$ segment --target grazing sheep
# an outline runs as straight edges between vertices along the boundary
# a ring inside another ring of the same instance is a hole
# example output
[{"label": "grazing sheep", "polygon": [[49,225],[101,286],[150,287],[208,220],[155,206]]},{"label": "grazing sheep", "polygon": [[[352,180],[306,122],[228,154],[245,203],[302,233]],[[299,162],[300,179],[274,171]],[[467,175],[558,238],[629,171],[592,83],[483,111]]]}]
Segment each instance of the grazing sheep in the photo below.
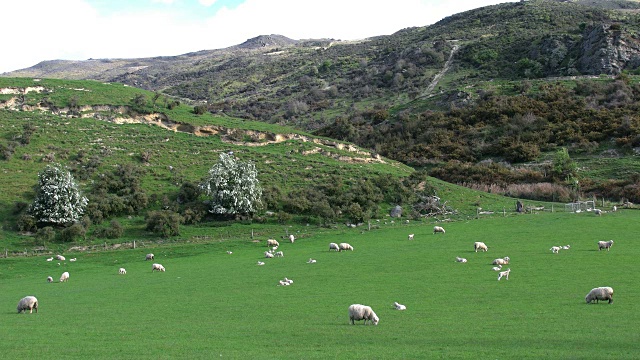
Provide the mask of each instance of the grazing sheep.
[{"label": "grazing sheep", "polygon": [[333,250],[340,251],[340,249],[338,245],[339,244],[334,243],[330,243],[329,245],[329,249],[330,251]]},{"label": "grazing sheep", "polygon": [[165,272],[165,267],[164,269],[163,265],[156,263],[155,262],[152,266],[152,272],[156,271]]},{"label": "grazing sheep", "polygon": [[475,242],[474,244],[474,248],[475,252],[478,252],[478,250],[482,250],[483,252],[487,252],[488,250],[488,248],[486,244],[482,242]]},{"label": "grazing sheep", "polygon": [[279,280],[279,285],[282,286],[289,286],[290,284],[291,283],[281,280]]},{"label": "grazing sheep", "polygon": [[288,283],[291,284],[293,283],[293,280],[292,279],[288,279],[286,276],[283,280],[283,281]]},{"label": "grazing sheep", "polygon": [[56,255],[56,259],[60,261],[64,261],[67,259],[63,256],[61,255]]},{"label": "grazing sheep", "polygon": [[292,233],[290,236],[289,234],[289,239],[291,243],[294,243],[295,241],[295,237]]},{"label": "grazing sheep", "polygon": [[354,250],[352,246],[350,244],[346,243],[340,243],[339,246],[339,251],[344,251],[348,250],[352,251]]},{"label": "grazing sheep", "polygon": [[316,259],[314,259],[310,258],[307,262],[308,263],[316,263]]},{"label": "grazing sheep", "polygon": [[54,258],[52,256],[51,258],[47,258],[46,261],[50,262],[53,261]]},{"label": "grazing sheep", "polygon": [[491,270],[496,271],[501,271],[502,267],[502,265],[498,265],[498,266],[492,268]]},{"label": "grazing sheep", "polygon": [[279,251],[275,253],[274,256],[277,257],[284,257],[283,251]]},{"label": "grazing sheep", "polygon": [[78,259],[76,258],[72,258],[68,261],[73,262],[74,262]]},{"label": "grazing sheep", "polygon": [[601,300],[608,300],[609,305],[614,302],[612,298],[613,294],[613,289],[610,287],[597,287],[599,288],[594,288],[586,295],[585,300],[587,304],[588,304],[595,300],[597,304]]},{"label": "grazing sheep", "polygon": [[349,306],[349,317],[351,324],[355,325],[355,321],[365,320],[364,321],[365,326],[368,320],[374,325],[378,325],[379,319],[375,313],[370,306],[363,305],[359,304],[353,304]]},{"label": "grazing sheep", "polygon": [[396,302],[394,302],[394,306],[396,310],[406,310],[406,306],[398,303]]},{"label": "grazing sheep", "polygon": [[600,216],[602,215],[603,211],[600,209],[594,209],[594,211],[595,215]]},{"label": "grazing sheep", "polygon": [[20,313],[24,311],[25,315],[27,309],[30,310],[29,313],[32,313],[35,308],[36,314],[38,311],[38,301],[36,297],[34,296],[26,296],[19,301],[17,307],[17,312]]},{"label": "grazing sheep", "polygon": [[148,253],[150,254],[146,254],[145,261],[150,260],[155,260],[155,257],[153,253]]},{"label": "grazing sheep", "polygon": [[413,240],[414,238],[414,234],[409,234],[408,236],[408,240]]},{"label": "grazing sheep", "polygon": [[268,239],[267,242],[267,246],[271,247],[274,246],[279,246],[279,244],[277,240],[273,239]]},{"label": "grazing sheep", "polygon": [[61,276],[60,278],[60,282],[67,282],[69,278],[69,272],[64,272]]},{"label": "grazing sheep", "polygon": [[466,263],[467,261],[467,259],[465,258],[456,257],[456,261],[462,263]]},{"label": "grazing sheep", "polygon": [[500,258],[493,260],[492,265],[508,265],[510,260],[510,258],[508,257],[503,257],[505,258]]},{"label": "grazing sheep", "polygon": [[550,250],[553,252],[551,253],[557,253],[555,254],[559,253],[559,251],[563,248],[559,246],[553,246]]},{"label": "grazing sheep", "polygon": [[508,279],[509,281],[510,268],[505,271],[500,272],[498,277],[498,281],[500,281],[502,277],[505,277],[507,281]]},{"label": "grazing sheep", "polygon": [[442,227],[438,226],[434,226],[433,232],[434,234],[439,233],[443,233],[443,234],[445,233],[445,229]]},{"label": "grazing sheep", "polygon": [[273,258],[274,256],[274,254],[268,251],[266,251],[264,252],[265,258]]},{"label": "grazing sheep", "polygon": [[564,250],[569,250],[570,249],[570,245],[566,245],[561,248]]},{"label": "grazing sheep", "polygon": [[276,251],[278,248],[278,246],[275,246],[271,248],[271,251]]},{"label": "grazing sheep", "polygon": [[603,249],[607,249],[608,252],[614,242],[613,240],[608,240],[610,241],[599,241],[598,243],[599,251]]},{"label": "grazing sheep", "polygon": [[125,275],[126,273],[126,269],[124,268],[120,268],[119,270],[119,274],[121,275]]},{"label": "grazing sheep", "polygon": [[226,251],[227,254],[233,254],[233,252],[231,251]]},{"label": "grazing sheep", "polygon": [[50,283],[54,282],[53,281],[53,277],[49,276],[47,278],[47,282]]},{"label": "grazing sheep", "polygon": [[266,264],[265,263],[261,261],[259,261],[258,260],[257,265],[261,266]]}]

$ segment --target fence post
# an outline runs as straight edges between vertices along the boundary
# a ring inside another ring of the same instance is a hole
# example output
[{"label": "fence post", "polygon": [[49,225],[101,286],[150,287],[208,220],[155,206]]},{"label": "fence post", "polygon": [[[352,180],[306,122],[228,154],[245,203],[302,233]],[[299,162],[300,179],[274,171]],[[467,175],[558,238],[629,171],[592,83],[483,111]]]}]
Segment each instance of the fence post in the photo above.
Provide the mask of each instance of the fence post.
[{"label": "fence post", "polygon": [[133,249],[136,249],[136,242],[134,239],[133,244]]}]

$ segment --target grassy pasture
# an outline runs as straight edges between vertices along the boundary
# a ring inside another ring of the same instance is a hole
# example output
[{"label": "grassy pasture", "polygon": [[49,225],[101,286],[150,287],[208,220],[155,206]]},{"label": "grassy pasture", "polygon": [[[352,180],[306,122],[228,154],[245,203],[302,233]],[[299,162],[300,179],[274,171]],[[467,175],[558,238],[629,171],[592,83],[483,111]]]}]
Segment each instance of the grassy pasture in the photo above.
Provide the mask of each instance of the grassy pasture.
[{"label": "grassy pasture", "polygon": [[[636,241],[638,212],[627,210],[596,217],[589,213],[575,214],[563,212],[480,219],[443,224],[448,233],[433,235],[431,224],[398,224],[369,231],[347,228],[315,234],[311,230],[293,244],[280,242],[285,258],[263,259],[264,243],[253,243],[250,239],[206,244],[186,244],[112,252],[65,254],[79,260],[58,266],[56,261],[46,262],[44,257],[0,259],[0,319],[1,355],[7,358],[279,358],[371,358],[384,359],[413,358],[599,358],[612,359],[637,358],[639,308],[638,269],[640,246]],[[354,302],[371,305],[381,319],[379,326],[348,325],[347,307]],[[584,305],[584,295],[595,286],[613,286],[615,303]],[[16,315],[15,307],[19,298],[34,294],[41,301],[39,314]],[[510,280],[498,281],[490,261],[507,255],[512,259]],[[339,253],[328,252],[328,242],[350,242],[356,251]],[[151,263],[143,260],[149,250],[167,269],[166,273],[151,273]],[[45,280],[49,274],[57,280],[63,271],[70,271],[70,282],[48,284]],[[616,240],[610,252],[597,251],[597,240]],[[484,241],[489,247],[488,253],[473,253],[473,241]],[[552,255],[550,246],[571,244],[571,249]],[[295,280],[289,287],[275,286],[284,276]],[[404,313],[391,308],[395,300],[408,306]],[[454,262],[456,255],[469,259],[466,265]],[[117,275],[119,266],[127,268],[127,275]],[[406,240],[408,233],[415,233],[415,241]],[[305,263],[310,257],[318,260],[316,264]],[[265,266],[256,266],[258,260],[267,262]]]}]

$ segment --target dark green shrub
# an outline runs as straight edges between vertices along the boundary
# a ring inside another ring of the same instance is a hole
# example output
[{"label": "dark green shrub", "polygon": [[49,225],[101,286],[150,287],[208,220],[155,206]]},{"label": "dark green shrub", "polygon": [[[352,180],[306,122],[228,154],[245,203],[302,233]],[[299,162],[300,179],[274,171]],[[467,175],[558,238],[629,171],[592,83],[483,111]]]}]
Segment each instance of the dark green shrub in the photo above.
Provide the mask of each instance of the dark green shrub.
[{"label": "dark green shrub", "polygon": [[79,223],[75,223],[59,232],[58,236],[59,242],[71,242],[75,241],[79,238],[84,239],[86,234],[86,230],[83,225]]},{"label": "dark green shrub", "polygon": [[36,239],[38,243],[43,244],[47,242],[52,242],[55,238],[56,234],[52,226],[45,226],[47,227],[40,228],[37,232],[35,236]]},{"label": "dark green shrub", "polygon": [[25,214],[22,214],[17,218],[16,222],[16,226],[18,230],[18,231],[25,232],[33,232],[37,231],[37,222],[35,218],[33,216]]},{"label": "dark green shrub", "polygon": [[160,235],[166,238],[179,235],[179,225],[183,220],[181,216],[174,212],[166,210],[162,210],[160,211],[152,211],[148,213],[145,219],[146,221],[146,228],[147,230]]}]

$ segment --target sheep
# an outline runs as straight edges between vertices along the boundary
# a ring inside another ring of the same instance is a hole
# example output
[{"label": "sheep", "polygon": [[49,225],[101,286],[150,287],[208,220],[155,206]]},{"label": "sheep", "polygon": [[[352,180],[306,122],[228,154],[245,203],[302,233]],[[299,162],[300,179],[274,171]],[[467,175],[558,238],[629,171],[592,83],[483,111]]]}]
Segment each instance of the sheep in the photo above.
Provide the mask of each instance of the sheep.
[{"label": "sheep", "polygon": [[267,251],[264,252],[265,258],[273,258],[274,256],[271,252]]},{"label": "sheep", "polygon": [[599,300],[608,300],[609,305],[614,302],[612,298],[613,294],[613,289],[610,287],[597,287],[599,288],[594,288],[585,296],[585,300],[588,305],[593,301],[599,302]]},{"label": "sheep", "polygon": [[610,241],[599,241],[598,243],[599,251],[603,249],[607,249],[608,252],[614,242],[613,240],[608,240]]},{"label": "sheep", "polygon": [[53,281],[53,277],[52,276],[48,276],[47,278],[47,282],[50,283],[54,282]]},{"label": "sheep", "polygon": [[550,250],[553,252],[551,253],[557,253],[555,254],[559,253],[559,251],[563,248],[559,246],[553,246]]},{"label": "sheep", "polygon": [[266,264],[265,263],[261,261],[259,261],[258,260],[257,265],[261,266]]},{"label": "sheep", "polygon": [[119,268],[119,274],[121,275],[125,275],[126,273],[126,269],[124,268]]},{"label": "sheep", "polygon": [[477,254],[478,250],[482,250],[483,252],[487,252],[488,250],[488,248],[486,244],[482,242],[475,242],[474,245],[474,249]]},{"label": "sheep", "polygon": [[354,250],[352,246],[350,244],[346,243],[340,243],[339,246],[339,251],[344,251],[348,250],[352,251]]},{"label": "sheep", "polygon": [[349,317],[351,324],[355,325],[355,321],[365,320],[364,321],[365,326],[368,319],[373,325],[377,325],[379,322],[379,318],[375,313],[370,306],[363,305],[359,304],[353,304],[349,306]]},{"label": "sheep", "polygon": [[498,281],[500,281],[502,277],[505,277],[507,281],[508,279],[509,281],[510,268],[509,268],[505,271],[500,272],[498,277]]},{"label": "sheep", "polygon": [[408,236],[408,240],[414,240],[414,234],[409,234]]},{"label": "sheep", "polygon": [[231,251],[226,251],[227,254],[233,254],[233,252]]},{"label": "sheep", "polygon": [[164,269],[163,265],[156,263],[155,262],[152,266],[152,272],[156,271],[165,272],[165,267]]},{"label": "sheep", "polygon": [[508,257],[503,257],[505,258],[500,258],[493,260],[492,265],[508,265],[510,260],[510,258]]},{"label": "sheep", "polygon": [[595,215],[600,216],[602,215],[603,211],[599,209],[594,209],[594,211]]},{"label": "sheep", "polygon": [[293,280],[292,279],[288,279],[286,276],[283,280],[283,281],[288,283],[289,284],[293,284]]},{"label": "sheep", "polygon": [[496,271],[500,271],[502,269],[502,265],[498,265],[498,266],[492,268],[491,270]]},{"label": "sheep", "polygon": [[564,250],[569,250],[570,249],[570,245],[566,245],[561,248]]},{"label": "sheep", "polygon": [[456,257],[456,261],[462,263],[466,263],[467,261],[467,259],[458,257]]},{"label": "sheep", "polygon": [[289,237],[290,242],[293,243],[295,242],[295,236],[292,234],[290,234]]},{"label": "sheep", "polygon": [[316,259],[314,259],[310,258],[307,262],[308,263],[316,263]]},{"label": "sheep", "polygon": [[271,251],[276,251],[278,248],[278,246],[275,246],[271,248]]},{"label": "sheep", "polygon": [[150,254],[146,254],[145,261],[150,260],[155,260],[155,257],[153,253],[148,253]]},{"label": "sheep", "polygon": [[54,258],[52,256],[51,258],[47,258],[46,261],[49,262],[53,261]]},{"label": "sheep", "polygon": [[275,253],[274,256],[277,257],[284,257],[284,255],[282,251],[279,251]]},{"label": "sheep", "polygon": [[56,260],[63,261],[67,260],[66,259],[64,256],[60,255],[56,255]]},{"label": "sheep", "polygon": [[289,286],[290,284],[291,283],[281,280],[279,280],[279,285],[282,286]]},{"label": "sheep", "polygon": [[330,243],[329,246],[329,251],[333,250],[340,251],[340,249],[338,245],[339,244],[334,243]]},{"label": "sheep", "polygon": [[612,209],[613,212],[616,212],[617,210],[617,206],[614,205]]},{"label": "sheep", "polygon": [[271,247],[272,246],[279,246],[279,242],[277,240],[273,239],[268,239],[267,242],[267,246]]},{"label": "sheep", "polygon": [[406,310],[406,306],[398,303],[396,302],[394,302],[394,306],[396,310]]},{"label": "sheep", "polygon": [[439,233],[443,233],[443,234],[445,233],[445,229],[442,227],[438,226],[434,226],[433,231],[434,234]]},{"label": "sheep", "polygon": [[62,282],[67,282],[69,278],[69,272],[64,272],[61,276],[59,281]]},{"label": "sheep", "polygon": [[17,310],[18,314],[24,311],[25,315],[27,309],[30,310],[29,313],[32,313],[35,308],[36,313],[38,313],[38,301],[36,297],[34,296],[26,296],[19,301],[17,306]]},{"label": "sheep", "polygon": [[74,262],[78,259],[76,258],[72,258],[68,261],[73,262]]}]

